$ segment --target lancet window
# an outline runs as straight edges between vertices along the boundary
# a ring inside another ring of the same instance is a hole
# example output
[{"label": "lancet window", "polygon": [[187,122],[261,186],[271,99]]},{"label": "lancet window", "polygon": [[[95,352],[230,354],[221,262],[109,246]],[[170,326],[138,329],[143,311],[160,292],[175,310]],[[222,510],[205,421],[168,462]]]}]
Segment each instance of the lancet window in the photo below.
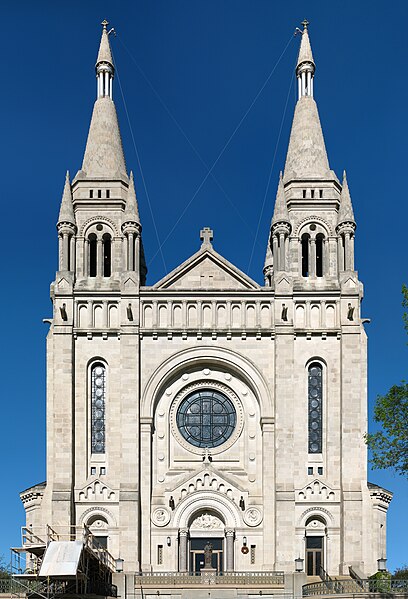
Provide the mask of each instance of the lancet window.
[{"label": "lancet window", "polygon": [[305,227],[300,235],[300,266],[301,276],[306,278],[309,277],[313,278],[316,277],[320,278],[324,276],[327,264],[327,235],[322,226],[312,223]]},{"label": "lancet window", "polygon": [[113,245],[111,231],[107,231],[108,227],[100,223],[93,226],[86,236],[85,245],[85,264],[87,276],[92,277],[110,277],[112,273],[112,265]]},{"label": "lancet window", "polygon": [[91,453],[96,454],[105,453],[105,415],[106,393],[106,368],[104,364],[99,362],[92,365],[91,370]]},{"label": "lancet window", "polygon": [[317,363],[312,363],[308,369],[308,452],[312,454],[321,453],[322,451],[322,413],[323,391],[322,385],[323,371],[321,364]]}]

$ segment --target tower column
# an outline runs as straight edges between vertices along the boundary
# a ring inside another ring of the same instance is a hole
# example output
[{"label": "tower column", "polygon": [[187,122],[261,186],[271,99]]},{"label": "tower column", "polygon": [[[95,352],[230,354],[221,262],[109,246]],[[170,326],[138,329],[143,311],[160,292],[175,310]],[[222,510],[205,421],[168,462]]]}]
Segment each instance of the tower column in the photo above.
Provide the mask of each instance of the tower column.
[{"label": "tower column", "polygon": [[65,230],[63,233],[63,255],[62,266],[62,270],[69,270],[69,238],[68,234]]},{"label": "tower column", "polygon": [[103,275],[103,244],[102,239],[98,239],[97,242],[97,276],[102,277]]},{"label": "tower column", "polygon": [[280,260],[278,252],[278,238],[276,234],[274,234],[273,237],[273,256],[275,261],[276,259],[276,271],[279,271],[280,269]]},{"label": "tower column", "polygon": [[59,270],[63,270],[63,241],[62,234],[59,234],[58,237],[59,255]]},{"label": "tower column", "polygon": [[349,250],[350,254],[350,270],[354,270],[354,234],[352,234],[351,233],[349,242],[350,246]]},{"label": "tower column", "polygon": [[350,232],[346,232],[344,236],[345,246],[345,270],[351,270],[350,263]]},{"label": "tower column", "polygon": [[316,275],[316,242],[315,238],[311,238],[309,242],[310,253],[309,256],[309,276],[311,277],[315,277]]},{"label": "tower column", "polygon": [[280,270],[286,270],[285,257],[285,236],[283,232],[280,232],[279,236],[280,262]]}]

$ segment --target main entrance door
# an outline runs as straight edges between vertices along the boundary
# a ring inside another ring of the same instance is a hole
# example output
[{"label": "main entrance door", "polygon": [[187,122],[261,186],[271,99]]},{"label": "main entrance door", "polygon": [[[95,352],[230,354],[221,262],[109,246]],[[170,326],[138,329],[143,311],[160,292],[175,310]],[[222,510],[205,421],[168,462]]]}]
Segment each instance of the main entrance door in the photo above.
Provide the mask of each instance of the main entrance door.
[{"label": "main entrance door", "polygon": [[223,572],[223,538],[210,538],[202,537],[200,538],[194,538],[190,539],[190,572],[195,573],[199,573],[204,566],[204,548],[207,543],[211,543],[212,547],[212,568],[216,569],[217,572]]},{"label": "main entrance door", "polygon": [[306,536],[306,572],[308,576],[320,576],[320,569],[323,564],[323,536]]}]

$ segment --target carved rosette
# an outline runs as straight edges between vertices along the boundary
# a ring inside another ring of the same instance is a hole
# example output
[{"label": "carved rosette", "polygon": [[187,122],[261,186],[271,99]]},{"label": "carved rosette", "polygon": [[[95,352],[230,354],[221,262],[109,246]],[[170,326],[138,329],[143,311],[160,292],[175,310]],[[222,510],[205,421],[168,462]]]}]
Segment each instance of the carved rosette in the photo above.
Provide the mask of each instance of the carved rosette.
[{"label": "carved rosette", "polygon": [[252,527],[257,526],[261,523],[263,518],[262,513],[260,509],[256,507],[249,507],[245,512],[243,517],[244,521],[247,525]]},{"label": "carved rosette", "polygon": [[156,508],[153,512],[151,518],[152,521],[156,526],[161,527],[166,526],[170,521],[171,516],[170,515],[169,511],[165,508],[163,507],[159,507],[161,508]]}]

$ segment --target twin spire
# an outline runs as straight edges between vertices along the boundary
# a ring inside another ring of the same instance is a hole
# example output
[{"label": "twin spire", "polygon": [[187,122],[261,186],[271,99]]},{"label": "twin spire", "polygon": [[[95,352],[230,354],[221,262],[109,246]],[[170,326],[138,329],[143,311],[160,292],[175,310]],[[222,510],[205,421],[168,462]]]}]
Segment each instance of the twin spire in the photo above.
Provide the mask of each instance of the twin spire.
[{"label": "twin spire", "polygon": [[112,99],[112,89],[114,74],[114,68],[107,27],[108,23],[105,19],[102,23],[103,27],[101,40],[96,64],[97,90],[97,99],[94,106],[82,167],[75,179],[121,179],[128,183],[126,167],[116,109]]}]

